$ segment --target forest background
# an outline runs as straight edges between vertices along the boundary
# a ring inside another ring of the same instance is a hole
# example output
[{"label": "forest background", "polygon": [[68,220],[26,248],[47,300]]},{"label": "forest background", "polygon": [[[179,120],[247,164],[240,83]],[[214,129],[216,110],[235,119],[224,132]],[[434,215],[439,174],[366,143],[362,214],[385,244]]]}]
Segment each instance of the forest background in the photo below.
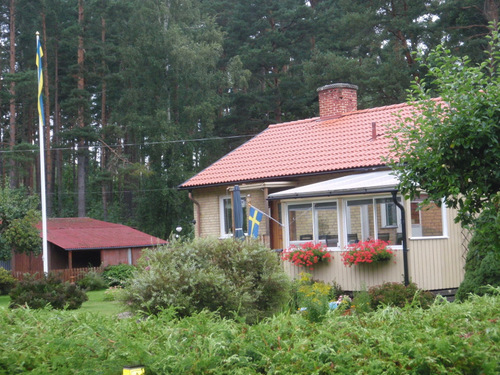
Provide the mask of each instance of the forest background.
[{"label": "forest background", "polygon": [[329,83],[344,82],[358,85],[358,107],[366,108],[404,102],[412,80],[426,74],[425,69],[415,57],[425,58],[430,49],[441,43],[458,56],[468,55],[474,61],[483,61],[489,22],[498,21],[499,0],[391,0],[254,0],[1,0],[0,5],[0,178],[11,188],[26,186],[31,194],[39,194],[39,171],[36,54],[35,32],[39,30],[44,54],[44,97],[46,132],[47,209],[49,217],[86,216],[129,225],[165,239],[179,224],[188,232],[192,227],[192,206],[186,192],[176,190],[178,185],[271,124],[316,116],[318,112],[316,88]]}]

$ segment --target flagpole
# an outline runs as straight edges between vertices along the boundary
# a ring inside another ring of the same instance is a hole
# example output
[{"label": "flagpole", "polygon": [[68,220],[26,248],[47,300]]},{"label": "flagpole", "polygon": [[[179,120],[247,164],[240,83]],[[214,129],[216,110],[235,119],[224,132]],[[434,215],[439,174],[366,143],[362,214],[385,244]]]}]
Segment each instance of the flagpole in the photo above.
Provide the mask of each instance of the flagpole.
[{"label": "flagpole", "polygon": [[43,78],[42,59],[43,53],[40,44],[38,30],[36,33],[37,68],[38,86],[38,91],[37,95],[38,101],[39,123],[40,162],[40,176],[42,216],[42,239],[43,249],[42,253],[43,269],[44,274],[48,274],[48,255],[47,232],[46,198],[46,187],[44,143],[44,126],[43,103],[42,93],[43,83]]}]

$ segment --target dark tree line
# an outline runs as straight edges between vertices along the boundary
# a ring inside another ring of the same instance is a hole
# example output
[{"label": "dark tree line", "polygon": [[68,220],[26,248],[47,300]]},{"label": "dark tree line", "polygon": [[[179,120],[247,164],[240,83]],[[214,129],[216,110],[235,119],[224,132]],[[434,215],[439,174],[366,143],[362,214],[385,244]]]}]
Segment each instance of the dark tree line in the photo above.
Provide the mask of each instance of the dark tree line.
[{"label": "dark tree line", "polygon": [[176,186],[271,123],[314,116],[317,112],[316,87],[332,82],[349,82],[359,85],[360,108],[403,102],[411,81],[425,73],[415,57],[424,56],[439,43],[444,43],[457,55],[467,54],[474,60],[482,60],[488,21],[498,20],[498,0],[405,1],[359,0],[169,0],[2,0],[0,4],[0,73],[0,175],[11,187],[26,186],[34,193],[39,192],[38,141],[35,56],[35,31],[40,32],[44,54],[44,93],[46,124],[47,205],[50,216],[87,216],[129,224],[164,238],[178,225],[188,227],[191,220],[191,204],[185,193],[177,191]]}]

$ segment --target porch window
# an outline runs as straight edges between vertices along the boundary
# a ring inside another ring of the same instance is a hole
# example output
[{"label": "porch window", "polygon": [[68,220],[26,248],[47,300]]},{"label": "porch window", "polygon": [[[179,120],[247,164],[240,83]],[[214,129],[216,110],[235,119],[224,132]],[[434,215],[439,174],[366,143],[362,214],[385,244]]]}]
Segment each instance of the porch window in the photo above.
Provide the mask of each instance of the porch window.
[{"label": "porch window", "polygon": [[427,198],[427,194],[421,194],[419,199],[415,199],[411,201],[411,236],[415,238],[435,237],[442,237],[448,235],[445,231],[445,205],[443,204],[440,206],[432,202],[426,205],[422,205],[423,200]]},{"label": "porch window", "polygon": [[[225,196],[220,198],[220,229],[222,238],[227,238],[232,237],[233,224],[233,220],[232,203],[231,196]],[[246,235],[247,233],[247,223],[246,202],[246,198],[242,196],[241,200],[243,209],[243,230]]]},{"label": "porch window", "polygon": [[297,204],[288,206],[288,226],[289,240],[290,244],[298,244],[311,241],[318,242],[322,242],[329,247],[338,247],[338,223],[337,202],[319,202],[317,203]]},{"label": "porch window", "polygon": [[[394,203],[392,198],[375,198],[351,200],[347,200],[346,205],[346,236],[345,240],[347,244],[351,244],[372,239],[380,239],[388,242],[393,245],[402,245],[402,234],[401,215],[400,211]],[[399,202],[401,197],[397,197]]]}]

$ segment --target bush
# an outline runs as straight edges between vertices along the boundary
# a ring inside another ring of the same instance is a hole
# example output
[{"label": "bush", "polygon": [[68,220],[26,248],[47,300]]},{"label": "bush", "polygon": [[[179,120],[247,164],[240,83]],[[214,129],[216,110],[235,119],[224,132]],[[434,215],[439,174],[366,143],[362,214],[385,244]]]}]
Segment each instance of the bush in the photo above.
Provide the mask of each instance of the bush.
[{"label": "bush", "polygon": [[77,281],[77,285],[81,288],[87,291],[101,290],[105,289],[109,286],[107,282],[102,275],[102,274],[95,271],[90,271],[85,273],[85,275],[81,279]]},{"label": "bush", "polygon": [[33,309],[43,308],[49,305],[55,309],[77,309],[81,307],[82,303],[88,300],[86,293],[76,285],[67,282],[63,282],[53,274],[49,274],[48,276],[37,279],[35,275],[25,275],[25,279],[21,281],[11,290],[10,294],[11,302],[9,307],[13,308],[23,306],[28,306]]},{"label": "bush", "polygon": [[465,267],[465,274],[464,279],[457,292],[456,298],[461,301],[465,300],[472,293],[478,295],[484,295],[488,289],[487,285],[496,286],[500,286],[500,211],[498,205],[486,209],[479,217],[474,228],[474,233],[469,244]]},{"label": "bush", "polygon": [[121,287],[125,286],[128,281],[133,275],[136,268],[134,265],[124,264],[117,265],[113,265],[107,266],[104,270],[102,275],[104,279],[108,284],[110,286],[121,286]]},{"label": "bush", "polygon": [[289,279],[282,269],[278,257],[267,248],[255,241],[248,242],[235,240],[196,239],[190,242],[174,241],[163,248],[146,250],[140,260],[138,272],[125,289],[122,297],[130,309],[143,311],[149,314],[156,314],[167,307],[175,307],[179,316],[188,316],[205,309],[218,312],[222,317],[232,317],[237,314],[250,323],[271,315],[280,309],[289,296],[288,291]]},{"label": "bush", "polygon": [[10,291],[15,285],[17,281],[11,274],[10,272],[6,270],[2,267],[0,267],[0,295],[5,295],[9,293]]},{"label": "bush", "polygon": [[370,296],[371,306],[374,309],[382,305],[388,305],[400,307],[403,307],[408,304],[412,303],[416,303],[423,308],[428,308],[432,303],[434,299],[434,295],[430,292],[421,290],[417,288],[416,284],[411,283],[407,286],[401,283],[388,282],[378,286],[371,287],[368,292]]}]

